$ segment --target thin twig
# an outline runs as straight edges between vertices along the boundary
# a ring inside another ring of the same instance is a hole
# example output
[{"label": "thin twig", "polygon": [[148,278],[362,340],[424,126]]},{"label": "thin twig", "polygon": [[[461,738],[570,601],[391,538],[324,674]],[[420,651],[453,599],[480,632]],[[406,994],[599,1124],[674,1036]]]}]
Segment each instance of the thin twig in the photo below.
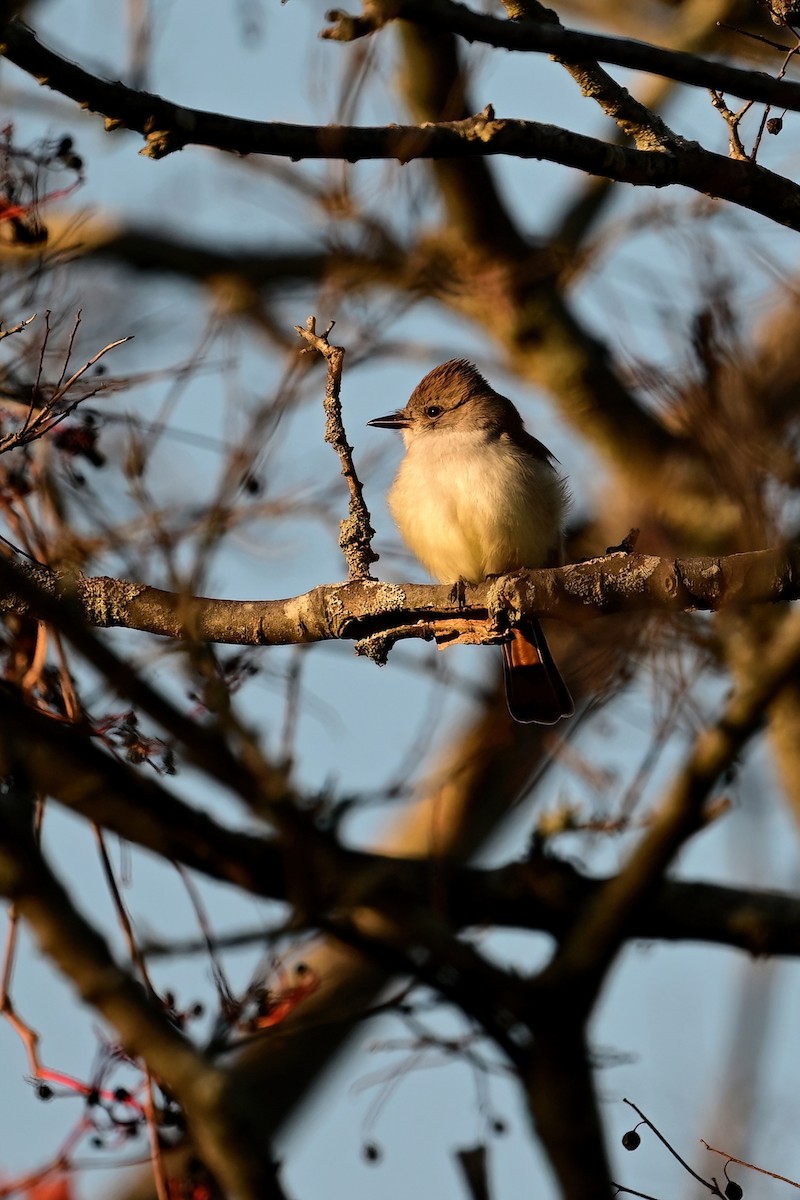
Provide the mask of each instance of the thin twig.
[{"label": "thin twig", "polygon": [[356,473],[352,457],[352,447],[348,444],[342,418],[340,394],[344,349],[330,344],[327,338],[333,327],[333,321],[321,336],[316,333],[315,317],[309,315],[305,327],[295,326],[296,331],[308,344],[303,353],[313,348],[323,355],[328,365],[324,406],[326,417],[325,441],[336,450],[342,466],[342,474],[348,482],[350,496],[348,517],[341,524],[339,544],[348,567],[348,579],[352,582],[372,579],[369,568],[379,558],[370,545],[374,533],[370,521],[370,515],[363,498],[363,489]]},{"label": "thin twig", "polygon": [[133,335],[129,335],[109,343],[96,353],[75,372],[64,384],[59,386],[52,399],[53,403],[63,397],[72,385],[88,370],[97,363],[99,359],[115,348],[132,340]]},{"label": "thin twig", "polygon": [[131,959],[137,968],[148,991],[153,998],[158,1000],[158,995],[151,981],[144,956],[138,945],[130,916],[128,912],[115,877],[102,828],[94,822],[92,825],[104,875],[128,948]]},{"label": "thin twig", "polygon": [[215,947],[215,939],[209,917],[204,905],[200,891],[189,873],[180,862],[174,859],[173,864],[181,879],[198,922],[210,963],[213,977],[223,1011],[231,1009],[236,1003],[233,991],[228,980],[220,958]]},{"label": "thin twig", "polygon": [[[755,161],[772,106],[766,104],[761,120],[750,157]],[[796,45],[787,52],[777,78],[782,79],[785,75],[790,61],[800,50],[800,38],[798,38]]]},{"label": "thin twig", "polygon": [[17,333],[23,330],[35,320],[37,314],[34,313],[29,317],[21,321],[16,325],[4,330],[0,328],[0,340]]},{"label": "thin twig", "polygon": [[170,1200],[170,1191],[165,1168],[158,1128],[153,1091],[153,1078],[149,1069],[145,1067],[146,1084],[145,1099],[145,1108],[147,1120],[147,1126],[151,1150],[151,1161],[158,1200]]},{"label": "thin twig", "polygon": [[800,1183],[792,1179],[773,1172],[732,1155],[725,1151],[715,1148],[703,1139],[700,1139],[701,1143],[706,1149],[727,1159],[728,1162],[734,1163],[763,1174],[774,1179],[784,1182],[797,1189],[800,1189]]},{"label": "thin twig", "polygon": [[60,388],[69,365],[75,341],[82,318],[82,310],[78,310],[74,321],[66,351],[64,357],[62,370],[55,388]]},{"label": "thin twig", "polygon": [[720,1189],[715,1183],[710,1182],[700,1175],[690,1167],[658,1129],[645,1115],[638,1106],[626,1098],[623,1098],[623,1102],[634,1110],[641,1119],[663,1144],[669,1152],[683,1167],[690,1175],[715,1195],[722,1196]]}]

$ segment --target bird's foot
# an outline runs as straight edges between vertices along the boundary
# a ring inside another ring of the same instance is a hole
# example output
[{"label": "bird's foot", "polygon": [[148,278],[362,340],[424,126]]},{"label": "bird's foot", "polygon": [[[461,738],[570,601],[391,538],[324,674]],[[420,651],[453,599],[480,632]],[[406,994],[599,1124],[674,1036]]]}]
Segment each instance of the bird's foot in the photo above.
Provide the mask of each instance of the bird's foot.
[{"label": "bird's foot", "polygon": [[459,578],[452,586],[449,597],[452,603],[457,604],[460,610],[466,606],[466,591],[467,583],[463,578]]}]

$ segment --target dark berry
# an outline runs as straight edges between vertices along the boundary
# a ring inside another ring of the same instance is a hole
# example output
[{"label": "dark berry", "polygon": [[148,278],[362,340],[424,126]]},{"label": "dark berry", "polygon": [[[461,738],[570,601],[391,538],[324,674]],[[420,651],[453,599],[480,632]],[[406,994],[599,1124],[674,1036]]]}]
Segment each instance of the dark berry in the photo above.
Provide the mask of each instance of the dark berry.
[{"label": "dark berry", "polygon": [[727,1200],[742,1200],[743,1190],[741,1186],[735,1181],[729,1180],[726,1185],[724,1193]]},{"label": "dark berry", "polygon": [[87,1106],[92,1107],[97,1106],[100,1102],[100,1095],[98,1089],[94,1088],[86,1094],[86,1102]]},{"label": "dark berry", "polygon": [[641,1137],[635,1129],[633,1129],[626,1132],[622,1138],[622,1144],[625,1149],[629,1151],[633,1151],[637,1149],[641,1142]]},{"label": "dark berry", "polygon": [[507,1124],[502,1118],[493,1118],[491,1125],[492,1133],[498,1136],[504,1135],[507,1131]]},{"label": "dark berry", "polygon": [[370,1163],[377,1163],[382,1158],[382,1152],[378,1144],[374,1142],[366,1142],[363,1147],[363,1155],[366,1161]]},{"label": "dark berry", "polygon": [[130,1098],[130,1094],[126,1088],[118,1087],[114,1093],[114,1100],[120,1103],[126,1103]]},{"label": "dark berry", "polygon": [[44,1082],[37,1085],[36,1092],[38,1098],[43,1101],[48,1101],[52,1099],[54,1094],[52,1088]]}]

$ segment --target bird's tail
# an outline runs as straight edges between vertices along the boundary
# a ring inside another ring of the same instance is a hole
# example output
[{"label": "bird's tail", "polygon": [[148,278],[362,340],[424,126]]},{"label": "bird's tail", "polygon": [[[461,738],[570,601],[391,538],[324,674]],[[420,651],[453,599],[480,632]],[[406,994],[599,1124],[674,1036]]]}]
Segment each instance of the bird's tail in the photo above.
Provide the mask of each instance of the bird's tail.
[{"label": "bird's tail", "polygon": [[574,714],[574,705],[571,696],[554,662],[539,622],[533,618],[512,629],[512,638],[503,645],[505,682],[508,707],[512,717],[519,722],[552,725],[562,718]]}]

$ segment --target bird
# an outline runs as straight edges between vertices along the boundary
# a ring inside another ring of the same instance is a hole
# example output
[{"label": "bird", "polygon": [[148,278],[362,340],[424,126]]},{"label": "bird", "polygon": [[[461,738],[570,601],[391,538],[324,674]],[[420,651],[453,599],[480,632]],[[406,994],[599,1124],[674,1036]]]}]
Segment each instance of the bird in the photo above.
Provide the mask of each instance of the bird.
[{"label": "bird", "polygon": [[[367,422],[372,427],[401,431],[406,451],[388,495],[389,509],[404,541],[427,571],[442,583],[479,584],[486,578],[523,569],[558,565],[562,558],[563,525],[569,502],[568,487],[547,447],[524,429],[523,421],[513,402],[493,389],[474,364],[464,359],[452,359],[433,368],[415,388],[404,408]],[[573,701],[553,659],[537,618],[525,618],[513,627],[503,648],[506,695],[510,715],[518,722],[552,725],[575,712]]]}]

